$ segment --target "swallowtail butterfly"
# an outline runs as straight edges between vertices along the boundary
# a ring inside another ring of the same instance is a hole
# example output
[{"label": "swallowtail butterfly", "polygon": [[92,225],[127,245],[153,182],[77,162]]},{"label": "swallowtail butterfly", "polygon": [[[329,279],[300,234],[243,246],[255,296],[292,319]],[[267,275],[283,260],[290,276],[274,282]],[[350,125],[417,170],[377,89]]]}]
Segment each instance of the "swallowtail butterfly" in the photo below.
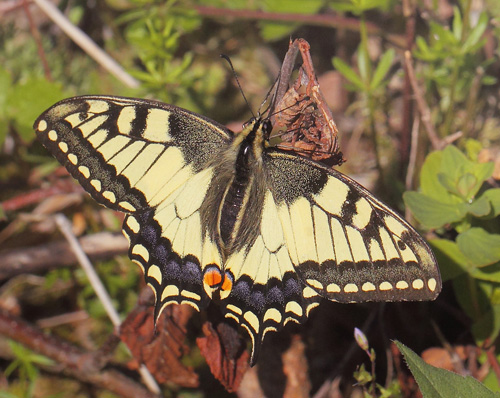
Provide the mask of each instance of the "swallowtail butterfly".
[{"label": "swallowtail butterfly", "polygon": [[334,170],[299,155],[269,145],[270,121],[261,118],[253,119],[237,134],[219,124],[195,113],[156,101],[106,96],[84,96],[63,100],[44,112],[35,122],[36,133],[43,144],[99,203],[109,208],[126,213],[123,230],[130,243],[129,257],[143,269],[146,282],[152,287],[156,297],[156,319],[167,305],[186,303],[200,311],[212,300],[219,302],[225,317],[232,319],[247,330],[253,343],[252,364],[266,332],[279,330],[289,322],[303,322],[322,298],[345,303],[374,301],[433,300],[441,290],[441,279],[435,258],[424,240],[407,222],[352,179]]}]

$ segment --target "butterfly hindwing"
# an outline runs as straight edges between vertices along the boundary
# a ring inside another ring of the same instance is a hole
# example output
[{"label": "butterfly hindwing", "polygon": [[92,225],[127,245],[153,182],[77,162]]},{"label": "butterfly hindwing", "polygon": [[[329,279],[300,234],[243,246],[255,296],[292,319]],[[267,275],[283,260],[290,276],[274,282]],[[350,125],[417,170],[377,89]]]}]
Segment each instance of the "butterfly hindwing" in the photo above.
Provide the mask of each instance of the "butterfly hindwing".
[{"label": "butterfly hindwing", "polygon": [[142,267],[147,283],[151,285],[157,297],[157,316],[165,305],[172,303],[187,303],[198,309],[206,304],[207,296],[203,289],[202,274],[204,267],[216,264],[219,268],[222,262],[219,250],[202,228],[199,210],[206,191],[213,177],[212,159],[227,147],[232,138],[232,132],[202,117],[179,108],[154,101],[113,97],[89,96],[72,98],[59,102],[41,115],[35,123],[36,132],[41,141],[98,202],[110,208],[128,213],[124,223],[124,231],[130,242],[129,256]]},{"label": "butterfly hindwing", "polygon": [[225,266],[225,270],[230,273],[233,283],[231,293],[225,301],[226,317],[234,319],[246,329],[252,338],[253,343],[252,360],[257,357],[258,349],[267,332],[279,330],[290,321],[301,323],[307,318],[310,310],[318,305],[320,297],[314,290],[303,286],[296,273],[288,251],[286,241],[272,194],[270,190],[266,190],[260,217],[255,217],[258,222],[257,234],[250,244],[233,253],[228,259]]},{"label": "butterfly hindwing", "polygon": [[334,301],[345,302],[419,300],[432,300],[438,295],[441,284],[435,258],[426,243],[410,225],[353,180],[336,171],[296,155],[270,150],[264,158],[271,183],[271,190],[276,202],[289,253],[297,273],[304,284],[322,296]]}]

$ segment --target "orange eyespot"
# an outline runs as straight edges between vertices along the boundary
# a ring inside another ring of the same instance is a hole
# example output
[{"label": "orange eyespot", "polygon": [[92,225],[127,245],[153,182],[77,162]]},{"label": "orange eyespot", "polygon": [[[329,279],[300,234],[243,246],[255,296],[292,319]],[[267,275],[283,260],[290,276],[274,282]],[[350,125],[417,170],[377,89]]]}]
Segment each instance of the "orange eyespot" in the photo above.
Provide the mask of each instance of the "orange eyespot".
[{"label": "orange eyespot", "polygon": [[222,279],[223,277],[219,270],[217,269],[211,269],[213,270],[208,270],[204,275],[204,283],[212,288],[216,288],[217,287],[222,283]]},{"label": "orange eyespot", "polygon": [[221,290],[224,291],[230,292],[232,289],[233,284],[233,280],[232,276],[228,273],[226,272],[224,276],[224,280],[221,287]]}]

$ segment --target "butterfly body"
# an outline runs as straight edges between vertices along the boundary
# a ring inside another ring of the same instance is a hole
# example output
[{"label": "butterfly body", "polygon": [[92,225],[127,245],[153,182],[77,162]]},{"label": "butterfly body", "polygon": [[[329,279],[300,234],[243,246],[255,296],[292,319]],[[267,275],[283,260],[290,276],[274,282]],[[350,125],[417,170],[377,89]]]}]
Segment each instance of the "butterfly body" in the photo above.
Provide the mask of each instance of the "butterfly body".
[{"label": "butterfly body", "polygon": [[423,300],[434,299],[440,291],[441,283],[436,261],[426,243],[410,225],[356,182],[338,172],[313,161],[268,145],[270,126],[267,120],[254,119],[237,134],[210,120],[180,108],[154,101],[102,96],[86,96],[61,101],[42,114],[34,124],[40,140],[99,203],[127,214],[123,228],[130,242],[129,257],[143,269],[146,281],[156,294],[156,317],[167,305],[186,303],[200,311],[211,299],[219,302],[225,316],[234,320],[248,331],[253,343],[253,361],[265,333],[278,330],[290,321],[303,322],[322,297],[341,302]]}]

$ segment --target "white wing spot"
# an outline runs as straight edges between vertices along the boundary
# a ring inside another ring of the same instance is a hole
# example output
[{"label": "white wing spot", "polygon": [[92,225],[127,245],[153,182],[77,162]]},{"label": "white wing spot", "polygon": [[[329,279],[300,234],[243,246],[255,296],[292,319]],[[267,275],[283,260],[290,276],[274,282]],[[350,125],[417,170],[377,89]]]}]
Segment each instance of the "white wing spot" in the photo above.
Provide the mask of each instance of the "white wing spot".
[{"label": "white wing spot", "polygon": [[122,201],[118,203],[119,206],[128,211],[132,212],[136,210],[136,209],[133,205],[126,201]]},{"label": "white wing spot", "polygon": [[296,302],[295,301],[291,301],[287,303],[285,308],[285,312],[291,312],[300,317],[303,315],[303,311],[301,306]]},{"label": "white wing spot", "polygon": [[352,283],[349,283],[344,286],[344,292],[349,293],[355,293],[359,290],[356,284]]},{"label": "white wing spot", "polygon": [[147,276],[154,278],[161,286],[162,280],[162,274],[160,269],[156,264],[155,266],[154,264],[150,266],[147,271]]},{"label": "white wing spot", "polygon": [[415,279],[412,283],[413,290],[414,289],[419,290],[423,288],[424,287],[424,283],[422,279]]},{"label": "white wing spot", "polygon": [[361,289],[366,292],[371,291],[375,291],[376,289],[375,285],[373,283],[369,282],[365,282],[362,286]]},{"label": "white wing spot", "polygon": [[68,145],[64,142],[63,141],[58,144],[59,149],[64,153],[67,153],[69,148],[68,149]]},{"label": "white wing spot", "polygon": [[316,289],[323,290],[323,284],[320,282],[314,279],[306,279],[306,283],[312,287],[312,288]]},{"label": "white wing spot", "polygon": [[257,317],[253,312],[249,311],[247,311],[243,316],[243,317],[253,329],[257,335],[259,333],[259,329],[260,325],[259,321]]},{"label": "white wing spot", "polygon": [[317,296],[317,292],[308,286],[306,286],[303,290],[303,297],[307,299],[308,298],[314,297]]},{"label": "white wing spot", "polygon": [[78,159],[76,155],[72,153],[71,153],[69,154],[68,155],[68,160],[74,165],[76,165],[78,163]]},{"label": "white wing spot", "polygon": [[188,290],[182,290],[181,292],[181,296],[195,300],[199,301],[201,300],[201,296],[195,293]]},{"label": "white wing spot", "polygon": [[80,166],[78,169],[78,170],[84,177],[88,179],[90,176],[90,171],[88,167],[84,166]]},{"label": "white wing spot", "polygon": [[173,285],[170,285],[166,286],[162,293],[161,298],[162,302],[165,298],[169,297],[176,296],[180,295],[179,294],[179,290],[177,286]]},{"label": "white wing spot", "polygon": [[58,138],[57,132],[54,130],[50,130],[48,133],[48,138],[52,141],[56,141]]},{"label": "white wing spot", "polygon": [[37,129],[42,132],[45,131],[48,126],[46,121],[44,120],[40,120],[38,125]]},{"label": "white wing spot", "polygon": [[392,290],[393,288],[392,284],[386,281],[385,281],[381,283],[380,282],[379,288],[381,291],[385,291]]},{"label": "white wing spot", "polygon": [[430,290],[430,291],[434,292],[436,288],[437,284],[437,282],[435,278],[430,278],[427,283]]},{"label": "white wing spot", "polygon": [[238,307],[234,305],[230,304],[228,304],[226,308],[231,311],[239,315],[242,315],[242,310]]},{"label": "white wing spot", "polygon": [[310,304],[309,304],[306,309],[306,316],[309,316],[310,311],[314,308],[318,306],[319,304],[318,302],[314,302]]},{"label": "white wing spot", "polygon": [[138,233],[140,229],[140,226],[135,217],[130,217],[132,216],[128,217],[126,223],[130,230],[134,232],[134,233]]},{"label": "white wing spot", "polygon": [[131,253],[137,255],[141,257],[146,264],[149,260],[149,253],[147,249],[142,245],[141,244],[137,244],[132,248]]},{"label": "white wing spot", "polygon": [[396,288],[402,290],[407,289],[409,286],[407,282],[402,280],[396,283]]},{"label": "white wing spot", "polygon": [[282,317],[281,313],[276,309],[274,308],[269,308],[266,312],[263,319],[264,322],[269,319],[270,319],[276,322],[277,323],[281,323]]},{"label": "white wing spot", "polygon": [[339,293],[341,291],[340,286],[334,283],[332,283],[328,285],[326,289],[328,293]]},{"label": "white wing spot", "polygon": [[116,197],[114,193],[110,191],[104,191],[101,195],[112,203],[115,203],[116,201]]}]

